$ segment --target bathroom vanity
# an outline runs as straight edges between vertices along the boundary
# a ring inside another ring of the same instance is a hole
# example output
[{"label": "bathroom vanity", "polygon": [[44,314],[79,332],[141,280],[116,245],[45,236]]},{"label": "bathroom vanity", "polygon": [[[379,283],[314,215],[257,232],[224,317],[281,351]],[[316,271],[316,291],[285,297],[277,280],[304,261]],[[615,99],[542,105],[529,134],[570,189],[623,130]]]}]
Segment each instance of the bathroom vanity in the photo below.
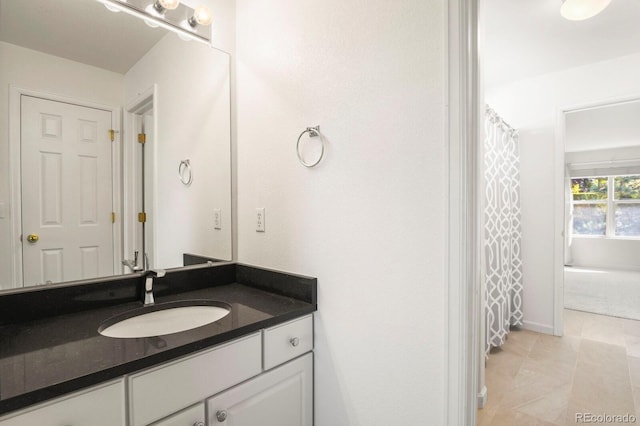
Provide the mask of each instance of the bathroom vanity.
[{"label": "bathroom vanity", "polygon": [[156,304],[181,300],[216,300],[231,306],[230,314],[213,323],[182,332],[145,338],[110,338],[97,333],[100,325],[115,315],[140,307],[143,281],[141,276],[0,295],[0,426],[32,424],[46,425],[198,425],[311,425],[313,421],[313,313],[316,309],[316,279],[230,263],[175,270],[155,282]]}]

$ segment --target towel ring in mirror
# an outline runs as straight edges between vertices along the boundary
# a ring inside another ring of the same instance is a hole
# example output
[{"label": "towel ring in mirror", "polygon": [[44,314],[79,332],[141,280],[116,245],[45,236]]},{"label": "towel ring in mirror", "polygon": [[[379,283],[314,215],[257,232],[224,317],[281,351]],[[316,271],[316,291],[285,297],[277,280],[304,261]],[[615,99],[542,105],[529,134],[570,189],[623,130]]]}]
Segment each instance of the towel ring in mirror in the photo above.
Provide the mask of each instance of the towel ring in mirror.
[{"label": "towel ring in mirror", "polygon": [[193,179],[191,166],[190,165],[190,159],[180,161],[179,168],[178,172],[179,178],[184,185],[187,186],[191,184]]}]

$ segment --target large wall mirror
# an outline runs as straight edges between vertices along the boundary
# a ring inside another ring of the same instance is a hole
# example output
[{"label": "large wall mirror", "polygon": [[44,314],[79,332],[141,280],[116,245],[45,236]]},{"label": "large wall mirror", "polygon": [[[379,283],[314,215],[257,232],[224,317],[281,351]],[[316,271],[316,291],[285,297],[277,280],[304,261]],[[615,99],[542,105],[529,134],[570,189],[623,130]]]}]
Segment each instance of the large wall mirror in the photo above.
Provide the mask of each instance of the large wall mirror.
[{"label": "large wall mirror", "polygon": [[230,79],[228,54],[201,42],[184,40],[161,28],[152,28],[136,17],[110,11],[96,0],[0,0],[0,277],[0,290],[130,273],[142,267],[171,268],[213,259],[231,261]]}]

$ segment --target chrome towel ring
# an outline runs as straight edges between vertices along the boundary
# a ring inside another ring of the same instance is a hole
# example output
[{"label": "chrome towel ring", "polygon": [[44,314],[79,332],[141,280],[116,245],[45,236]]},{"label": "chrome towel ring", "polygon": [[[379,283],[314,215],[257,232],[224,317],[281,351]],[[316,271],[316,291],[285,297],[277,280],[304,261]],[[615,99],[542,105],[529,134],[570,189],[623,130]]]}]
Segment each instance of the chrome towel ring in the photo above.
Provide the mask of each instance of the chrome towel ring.
[{"label": "chrome towel ring", "polygon": [[[310,168],[315,166],[320,163],[324,155],[325,146],[324,145],[324,140],[321,135],[319,125],[314,127],[308,127],[299,135],[296,146],[297,155],[300,163],[306,167]],[[300,148],[301,137],[306,133],[309,133],[310,138],[318,137],[321,144],[321,150],[320,154],[318,158],[315,162],[309,163],[305,161],[301,153]]]},{"label": "chrome towel ring", "polygon": [[184,185],[187,186],[191,184],[193,179],[192,172],[189,159],[181,161],[179,165],[178,174],[179,178]]}]

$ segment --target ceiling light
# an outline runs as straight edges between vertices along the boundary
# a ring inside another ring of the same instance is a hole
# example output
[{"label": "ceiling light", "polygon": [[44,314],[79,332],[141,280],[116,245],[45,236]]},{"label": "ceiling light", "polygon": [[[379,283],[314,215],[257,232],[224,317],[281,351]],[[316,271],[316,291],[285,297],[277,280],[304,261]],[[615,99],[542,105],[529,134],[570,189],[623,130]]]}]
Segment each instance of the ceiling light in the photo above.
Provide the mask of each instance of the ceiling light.
[{"label": "ceiling light", "polygon": [[[177,33],[191,40],[195,40],[209,44],[211,40],[211,27],[207,25],[211,23],[211,12],[206,8],[196,8],[195,10],[187,5],[181,4],[179,0],[96,0],[110,7],[142,19],[148,26],[155,27],[160,27]],[[164,13],[172,8],[177,10],[170,13]],[[160,8],[160,12],[156,6],[157,4]],[[193,24],[190,23],[191,19]]]},{"label": "ceiling light", "polygon": [[188,19],[188,22],[191,27],[195,27],[199,24],[205,26],[210,25],[212,21],[212,15],[210,10],[204,5],[201,5],[195,8],[194,15]]},{"label": "ceiling light", "polygon": [[566,19],[574,21],[578,21],[590,18],[602,12],[609,4],[612,0],[564,0],[560,10],[561,15]]}]

